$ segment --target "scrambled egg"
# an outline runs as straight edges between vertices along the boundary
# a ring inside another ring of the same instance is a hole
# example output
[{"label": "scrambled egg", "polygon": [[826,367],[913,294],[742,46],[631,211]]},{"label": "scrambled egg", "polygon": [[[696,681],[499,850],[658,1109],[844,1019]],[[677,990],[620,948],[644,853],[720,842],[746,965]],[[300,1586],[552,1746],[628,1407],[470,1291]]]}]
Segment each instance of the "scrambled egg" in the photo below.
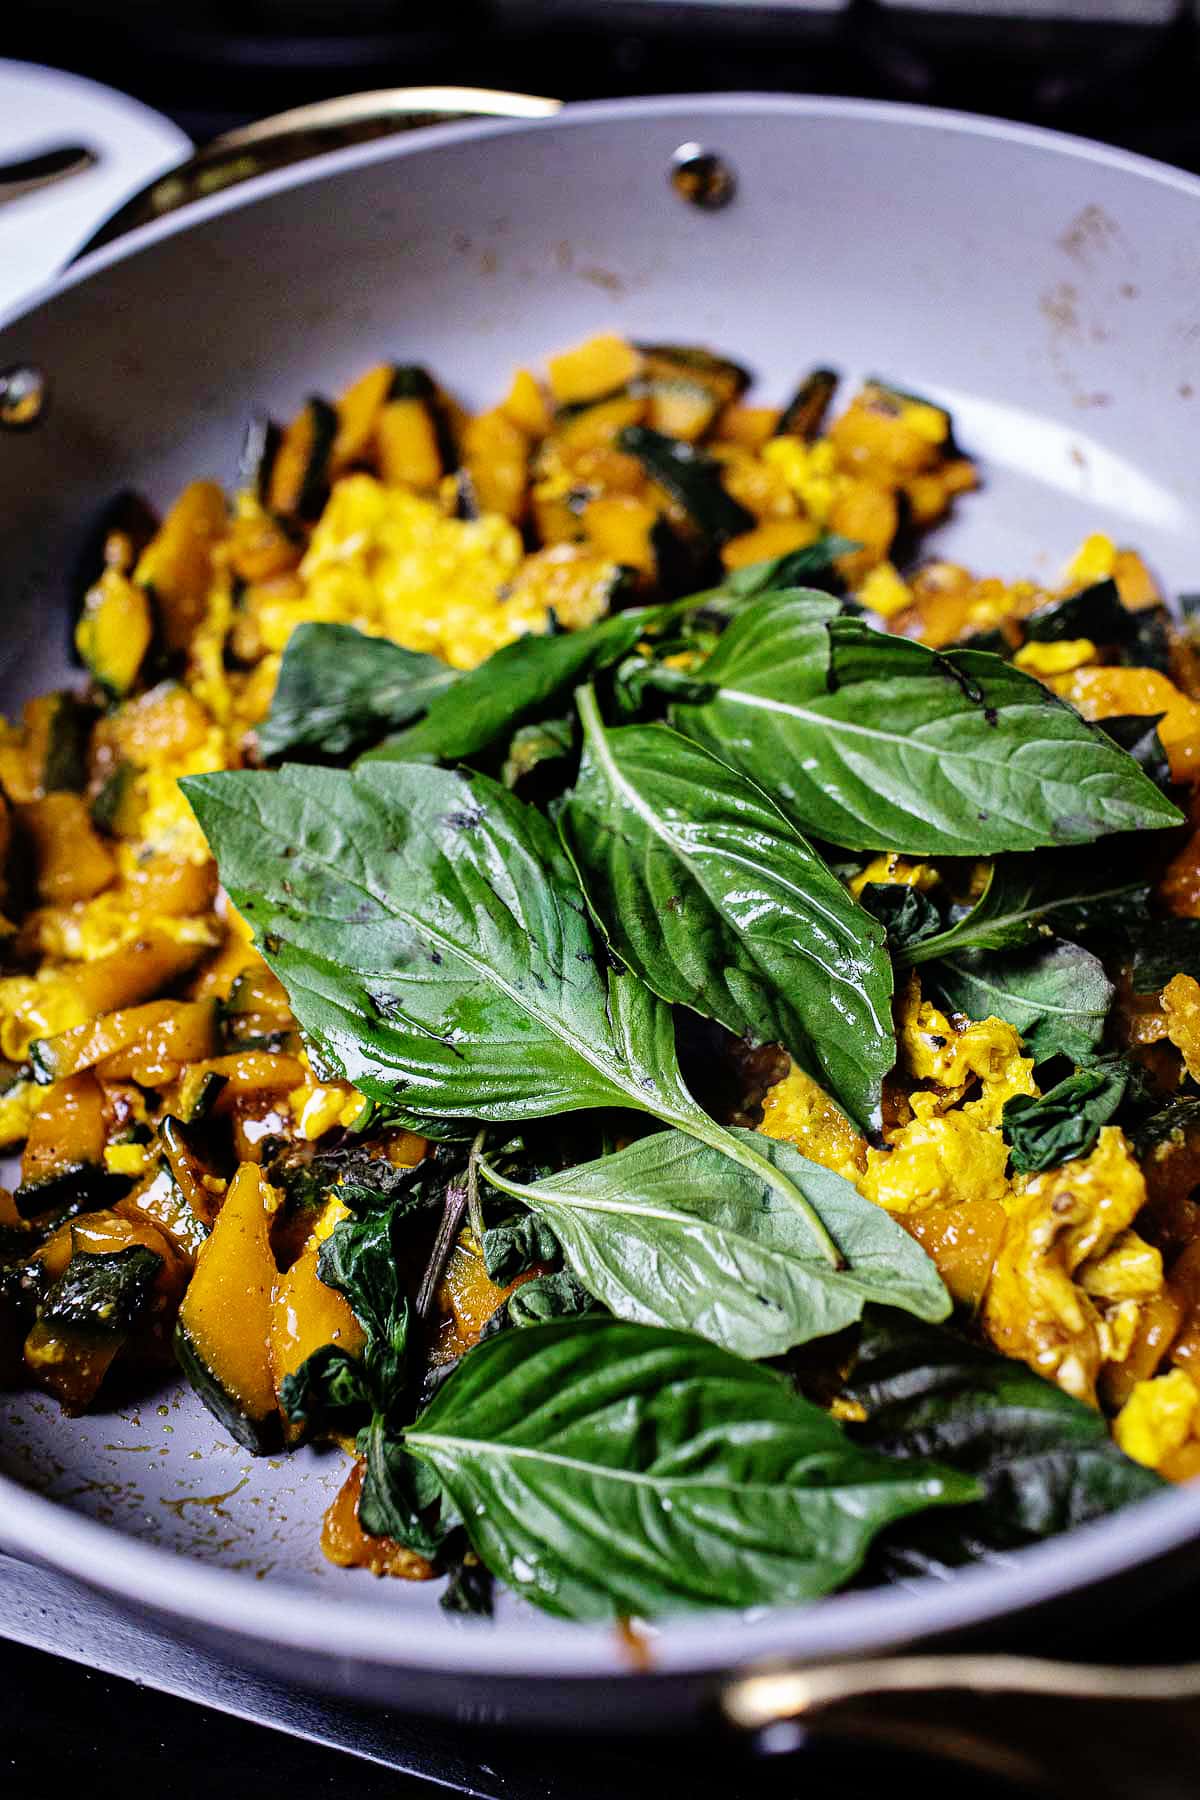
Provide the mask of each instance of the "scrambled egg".
[{"label": "scrambled egg", "polygon": [[770,1088],[764,1098],[761,1131],[771,1138],[791,1142],[804,1156],[856,1183],[865,1166],[868,1147],[842,1112],[811,1077],[793,1063],[784,1079]]},{"label": "scrambled egg", "polygon": [[894,1135],[887,1150],[870,1150],[860,1189],[868,1199],[898,1215],[967,1200],[1003,1199],[1008,1188],[1005,1171],[1009,1152],[1000,1134],[957,1111],[934,1115],[935,1096],[915,1095],[914,1104],[924,1102],[915,1118]]},{"label": "scrambled egg", "polygon": [[877,856],[858,874],[852,877],[848,885],[855,898],[859,898],[867,885],[902,885],[915,887],[921,892],[926,892],[939,884],[941,877],[932,865],[903,858],[896,852],[886,852]]},{"label": "scrambled egg", "polygon": [[1113,1433],[1117,1443],[1126,1455],[1151,1468],[1159,1469],[1195,1436],[1200,1425],[1200,1391],[1185,1370],[1176,1369],[1137,1383],[1114,1422]]},{"label": "scrambled egg", "polygon": [[1105,1127],[1092,1154],[1037,1176],[1010,1176],[1001,1120],[1004,1103],[1014,1095],[1038,1095],[1032,1067],[1013,1028],[997,1018],[975,1021],[945,1013],[923,997],[915,974],[897,1001],[898,1067],[891,1083],[891,1109],[898,1117],[882,1146],[868,1147],[812,1080],[795,1068],[764,1097],[762,1129],[856,1183],[863,1195],[895,1215],[923,1243],[960,1297],[968,1297],[961,1279],[964,1234],[952,1225],[997,1220],[989,1277],[966,1285],[981,1304],[981,1323],[996,1346],[1093,1405],[1100,1368],[1129,1356],[1143,1303],[1164,1291],[1161,1254],[1131,1228],[1146,1199],[1145,1181],[1121,1130]]},{"label": "scrambled egg", "polygon": [[991,1338],[1004,1353],[1018,1357],[1077,1397],[1095,1403],[1095,1380],[1104,1361],[1121,1361],[1129,1353],[1140,1301],[1162,1288],[1161,1256],[1129,1229],[1146,1198],[1145,1180],[1122,1131],[1107,1125],[1090,1155],[1022,1181],[1007,1203],[1008,1226],[984,1303],[984,1319]]},{"label": "scrambled egg", "polygon": [[524,556],[519,530],[494,513],[469,521],[448,518],[434,501],[383,484],[368,474],[353,474],[336,483],[300,566],[301,598],[264,602],[258,612],[265,647],[281,651],[294,626],[304,620],[339,621],[390,638],[408,649],[438,655],[460,668],[473,667],[502,645],[523,634],[547,630],[548,614],[536,599],[505,592],[518,575]]}]

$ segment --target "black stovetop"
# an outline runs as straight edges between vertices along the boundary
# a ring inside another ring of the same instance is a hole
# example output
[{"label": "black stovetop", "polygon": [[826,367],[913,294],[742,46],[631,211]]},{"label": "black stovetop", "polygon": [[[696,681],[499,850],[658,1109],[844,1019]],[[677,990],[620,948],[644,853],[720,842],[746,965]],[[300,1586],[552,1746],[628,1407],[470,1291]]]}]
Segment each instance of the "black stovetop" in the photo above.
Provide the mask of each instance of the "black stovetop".
[{"label": "black stovetop", "polygon": [[[438,7],[370,0],[245,1],[187,0],[164,7],[141,0],[33,0],[5,25],[4,54],[73,69],[126,90],[167,113],[196,139],[289,106],[352,89],[451,81],[584,98],[635,92],[773,90],[892,96],[1029,119],[1094,136],[1200,171],[1200,31],[1189,6],[1171,26],[1060,28],[996,25],[981,54],[980,28],[912,10],[900,16],[860,0],[809,12],[769,4],[696,5],[536,0],[511,5],[445,0]],[[202,1665],[167,1693],[156,1690],[153,1658],[130,1679],[109,1671],[125,1666],[102,1615],[89,1656],[90,1602],[78,1601],[73,1661],[30,1646],[57,1642],[52,1609],[27,1608],[44,1622],[10,1644],[0,1608],[0,1789],[12,1794],[72,1791],[100,1800],[163,1784],[173,1800],[249,1795],[268,1786],[298,1800],[353,1793],[357,1800],[454,1792],[490,1800],[642,1800],[681,1792],[696,1800],[771,1800],[803,1791],[812,1800],[874,1800],[886,1784],[919,1783],[923,1800],[951,1800],[969,1781],[975,1800],[1000,1800],[1016,1791],[984,1777],[889,1753],[817,1742],[764,1761],[709,1735],[670,1745],[502,1736],[438,1722],[386,1719],[339,1705],[325,1710]],[[1143,1623],[1136,1644],[1185,1657],[1199,1594],[1187,1593]],[[304,1736],[270,1730],[230,1711],[266,1717]],[[224,1711],[180,1695],[215,1697]]]}]

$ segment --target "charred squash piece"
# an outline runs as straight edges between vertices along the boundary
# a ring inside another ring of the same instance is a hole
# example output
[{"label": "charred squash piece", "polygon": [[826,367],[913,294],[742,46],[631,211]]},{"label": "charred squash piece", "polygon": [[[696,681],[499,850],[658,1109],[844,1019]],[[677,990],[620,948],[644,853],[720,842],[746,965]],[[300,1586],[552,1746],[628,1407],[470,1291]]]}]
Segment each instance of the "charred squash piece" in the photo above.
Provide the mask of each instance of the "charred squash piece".
[{"label": "charred squash piece", "polygon": [[328,485],[331,453],[338,431],[338,414],[329,402],[313,395],[285,431],[271,469],[268,494],[270,510],[285,516],[311,520],[321,511]]},{"label": "charred squash piece", "polygon": [[179,1287],[180,1267],[163,1235],[149,1222],[131,1222],[113,1213],[98,1213],[69,1227],[70,1257],[58,1272],[38,1305],[36,1321],[24,1343],[26,1368],[57,1398],[67,1413],[80,1413],[92,1402],[111,1365],[135,1332],[141,1337],[170,1307]]},{"label": "charred squash piece", "polygon": [[835,371],[826,368],[816,368],[806,376],[792,398],[780,413],[775,430],[777,435],[795,436],[809,443],[819,435],[837,387],[839,378]]},{"label": "charred squash piece", "polygon": [[234,1178],[211,1233],[199,1252],[195,1271],[180,1310],[175,1342],[179,1363],[202,1401],[238,1442],[255,1454],[267,1453],[280,1445],[281,1431],[269,1356],[272,1297],[277,1275],[268,1232],[275,1194],[254,1164],[242,1164]]}]

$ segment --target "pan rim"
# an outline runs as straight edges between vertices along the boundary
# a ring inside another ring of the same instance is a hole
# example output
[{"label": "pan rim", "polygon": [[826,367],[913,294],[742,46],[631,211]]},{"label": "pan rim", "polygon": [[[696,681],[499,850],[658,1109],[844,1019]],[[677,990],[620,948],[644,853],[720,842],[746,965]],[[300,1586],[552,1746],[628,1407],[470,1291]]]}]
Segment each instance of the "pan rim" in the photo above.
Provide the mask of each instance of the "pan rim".
[{"label": "pan rim", "polygon": [[[530,1614],[495,1631],[423,1615],[418,1632],[407,1632],[404,1614],[339,1596],[338,1600],[185,1559],[77,1514],[0,1474],[0,1540],[6,1548],[168,1618],[322,1659],[347,1659],[396,1671],[575,1680],[637,1673],[608,1626],[569,1625]],[[1200,1536],[1199,1487],[1163,1493],[1114,1516],[1014,1554],[1000,1566],[968,1568],[946,1583],[926,1579],[906,1586],[829,1597],[814,1606],[773,1609],[749,1617],[711,1612],[666,1621],[655,1631],[653,1679],[716,1674],[753,1661],[784,1656],[808,1660],[876,1651],[993,1622],[1144,1565]],[[281,192],[385,161],[481,138],[643,118],[665,120],[702,111],[720,117],[782,116],[903,126],[1014,144],[1132,174],[1200,200],[1200,179],[1143,156],[1056,131],[958,112],[883,101],[748,93],[652,97],[573,104],[551,119],[462,121],[332,152],[215,195],[95,252],[0,317],[0,330],[93,275],[178,233]]]},{"label": "pan rim", "polygon": [[269,172],[190,203],[178,212],[141,226],[73,263],[55,280],[40,286],[0,315],[0,330],[103,270],[167,238],[290,189],[316,185],[331,176],[475,139],[564,130],[637,116],[667,119],[701,110],[731,117],[758,115],[848,119],[986,139],[1036,149],[1129,173],[1200,199],[1200,176],[1170,166],[1156,159],[1065,132],[952,109],[854,97],[792,95],[754,92],[652,96],[568,103],[555,115],[534,119],[488,118],[451,122],[318,154],[306,161]]}]

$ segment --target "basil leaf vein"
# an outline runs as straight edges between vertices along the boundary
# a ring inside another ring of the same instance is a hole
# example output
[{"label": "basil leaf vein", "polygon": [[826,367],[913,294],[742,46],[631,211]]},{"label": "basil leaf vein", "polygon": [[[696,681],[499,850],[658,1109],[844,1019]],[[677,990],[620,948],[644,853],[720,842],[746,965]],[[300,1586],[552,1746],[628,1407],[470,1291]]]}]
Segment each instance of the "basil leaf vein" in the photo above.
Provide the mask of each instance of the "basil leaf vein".
[{"label": "basil leaf vein", "polygon": [[764,595],[736,617],[701,671],[714,692],[706,704],[675,706],[675,725],[767,788],[800,829],[849,849],[974,856],[1084,842],[1114,832],[1178,825],[1181,816],[1127,753],[1034,680],[989,654],[966,650],[941,653],[830,614],[826,597],[802,593]]},{"label": "basil leaf vein", "polygon": [[523,1185],[485,1166],[480,1170],[491,1185],[529,1205],[554,1234],[578,1282],[619,1318],[689,1330],[739,1355],[761,1359],[842,1329],[859,1318],[867,1301],[877,1299],[934,1320],[948,1316],[951,1300],[930,1259],[894,1219],[857,1193],[850,1182],[806,1159],[785,1143],[767,1141],[767,1154],[810,1199],[841,1251],[846,1266],[836,1271],[816,1253],[804,1221],[759,1178],[679,1131],[656,1133],[607,1156]]},{"label": "basil leaf vein", "polygon": [[851,1444],[834,1419],[794,1393],[778,1375],[687,1334],[587,1316],[501,1333],[470,1351],[404,1439],[407,1452],[436,1471],[483,1563],[518,1592],[549,1612],[577,1620],[656,1614],[717,1605],[789,1604],[827,1593],[859,1568],[872,1538],[886,1523],[924,1508],[976,1497],[976,1482],[927,1465],[898,1463]]},{"label": "basil leaf vein", "polygon": [[881,930],[760,789],[703,749],[661,724],[606,730],[591,689],[578,695],[585,734],[585,759],[558,823],[594,910],[618,955],[661,997],[715,1019],[737,1035],[782,1043],[864,1129],[878,1122],[881,1082],[896,1058],[891,1014],[892,973]]},{"label": "basil leaf vein", "polygon": [[432,1124],[463,1136],[470,1124],[539,1118],[576,1109],[627,1107],[660,1118],[758,1171],[797,1207],[830,1263],[840,1255],[807,1201],[757,1148],[731,1136],[697,1105],[678,1070],[671,1010],[631,973],[603,975],[579,884],[553,829],[540,813],[488,778],[406,763],[377,763],[352,772],[290,765],[277,772],[226,772],[190,777],[182,784],[218,861],[223,883],[278,978],[323,1070],[387,1104],[390,1117],[428,1135]]}]

